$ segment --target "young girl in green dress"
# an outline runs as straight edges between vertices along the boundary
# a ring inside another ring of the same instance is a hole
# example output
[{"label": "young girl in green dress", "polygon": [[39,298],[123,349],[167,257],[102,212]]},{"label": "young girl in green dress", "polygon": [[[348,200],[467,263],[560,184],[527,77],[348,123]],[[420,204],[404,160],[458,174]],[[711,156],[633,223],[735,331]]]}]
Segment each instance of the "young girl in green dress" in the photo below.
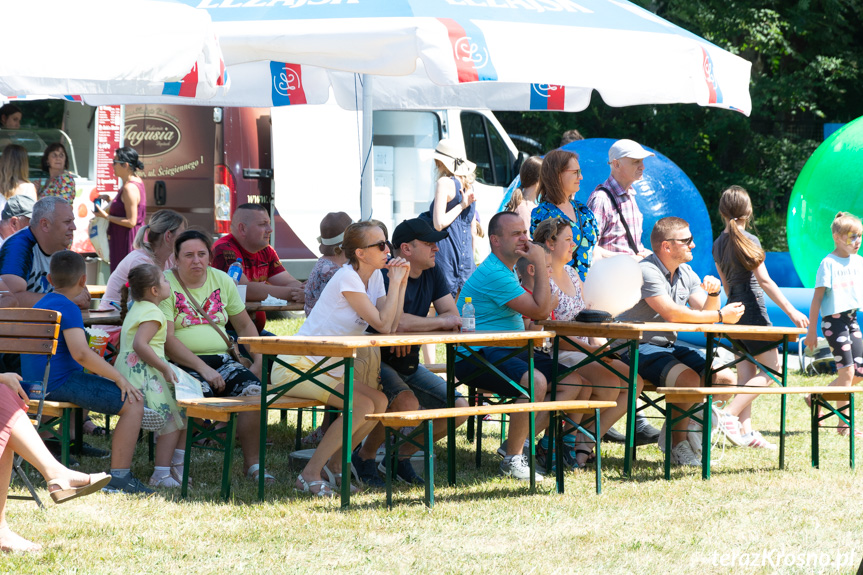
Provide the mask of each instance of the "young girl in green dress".
[{"label": "young girl in green dress", "polygon": [[[157,305],[170,295],[170,287],[161,269],[151,264],[143,264],[131,269],[128,276],[128,283],[121,289],[121,305],[123,320],[120,350],[115,366],[131,383],[143,393],[146,406],[160,414],[165,422],[157,434],[154,472],[148,484],[157,487],[180,487],[182,479],[186,425],[185,413],[177,406],[174,387],[178,381],[190,379],[188,375],[165,359],[166,319]],[[127,303],[130,296],[135,303],[126,313]]]}]

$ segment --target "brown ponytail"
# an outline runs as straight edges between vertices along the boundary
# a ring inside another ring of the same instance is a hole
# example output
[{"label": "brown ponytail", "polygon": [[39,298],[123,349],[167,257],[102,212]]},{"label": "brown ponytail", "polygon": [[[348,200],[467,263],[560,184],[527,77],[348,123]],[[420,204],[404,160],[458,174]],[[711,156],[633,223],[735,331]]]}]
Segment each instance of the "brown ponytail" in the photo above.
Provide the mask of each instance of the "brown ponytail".
[{"label": "brown ponytail", "polygon": [[134,301],[139,301],[143,299],[147,289],[160,285],[161,279],[163,272],[158,266],[151,264],[141,264],[133,268],[129,271],[127,283],[121,289],[121,299],[120,303],[121,319],[121,323],[125,319],[127,312],[127,304],[130,297]]},{"label": "brown ponytail", "polygon": [[729,236],[729,242],[731,249],[724,252],[718,265],[726,275],[736,261],[748,271],[754,270],[764,262],[765,253],[758,245],[746,236],[738,226],[738,222],[742,222],[744,229],[750,224],[753,212],[750,197],[744,188],[734,185],[725,190],[720,198],[719,207],[720,214],[726,222],[726,230]]}]

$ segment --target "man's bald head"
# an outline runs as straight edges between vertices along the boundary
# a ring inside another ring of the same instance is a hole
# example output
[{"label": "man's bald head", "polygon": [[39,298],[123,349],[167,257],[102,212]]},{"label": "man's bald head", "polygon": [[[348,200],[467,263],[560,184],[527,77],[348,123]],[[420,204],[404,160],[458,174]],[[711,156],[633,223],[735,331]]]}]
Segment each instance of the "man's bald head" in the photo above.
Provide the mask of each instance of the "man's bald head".
[{"label": "man's bald head", "polygon": [[268,210],[261,204],[246,203],[237,207],[232,217],[231,232],[243,248],[252,253],[256,253],[268,245],[272,229]]}]

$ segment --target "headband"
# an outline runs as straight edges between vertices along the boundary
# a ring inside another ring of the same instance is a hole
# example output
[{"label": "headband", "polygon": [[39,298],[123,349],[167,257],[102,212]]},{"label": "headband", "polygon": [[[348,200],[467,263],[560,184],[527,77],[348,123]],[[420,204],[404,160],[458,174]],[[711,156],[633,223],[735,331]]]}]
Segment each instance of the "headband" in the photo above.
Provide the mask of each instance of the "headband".
[{"label": "headband", "polygon": [[322,236],[318,236],[317,240],[320,244],[325,245],[337,245],[342,243],[344,235],[344,231],[340,234],[332,238],[322,238]]}]

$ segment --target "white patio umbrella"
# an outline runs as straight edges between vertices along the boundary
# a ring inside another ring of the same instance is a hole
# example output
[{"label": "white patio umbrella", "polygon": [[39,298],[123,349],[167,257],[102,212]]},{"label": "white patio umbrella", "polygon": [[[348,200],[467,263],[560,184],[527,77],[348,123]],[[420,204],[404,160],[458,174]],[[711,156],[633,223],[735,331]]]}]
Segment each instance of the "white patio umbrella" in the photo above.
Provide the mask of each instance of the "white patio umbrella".
[{"label": "white patio umbrella", "polygon": [[[331,89],[342,108],[361,109],[368,120],[375,109],[487,108],[502,110],[584,110],[594,90],[610,105],[688,103],[732,109],[748,115],[752,108],[748,90],[750,63],[624,0],[317,0],[292,0],[272,6],[258,0],[241,3],[235,0],[175,0],[210,12],[219,38],[232,84],[206,103],[215,105],[276,106],[326,102]],[[373,167],[371,163],[371,121],[363,126],[364,167],[361,200],[363,218],[370,214]],[[133,101],[189,103],[170,98],[138,99]],[[118,100],[90,98],[89,103],[106,103]]]},{"label": "white patio umbrella", "polygon": [[[154,95],[168,94],[205,98],[212,96],[224,81],[224,66],[221,52],[210,17],[206,12],[176,3],[151,0],[89,0],[82,2],[67,0],[20,0],[7,3],[3,9],[4,28],[0,40],[0,95],[10,97],[44,94],[71,95],[94,94]],[[54,35],[39,35],[44,30],[55,31]]]}]

